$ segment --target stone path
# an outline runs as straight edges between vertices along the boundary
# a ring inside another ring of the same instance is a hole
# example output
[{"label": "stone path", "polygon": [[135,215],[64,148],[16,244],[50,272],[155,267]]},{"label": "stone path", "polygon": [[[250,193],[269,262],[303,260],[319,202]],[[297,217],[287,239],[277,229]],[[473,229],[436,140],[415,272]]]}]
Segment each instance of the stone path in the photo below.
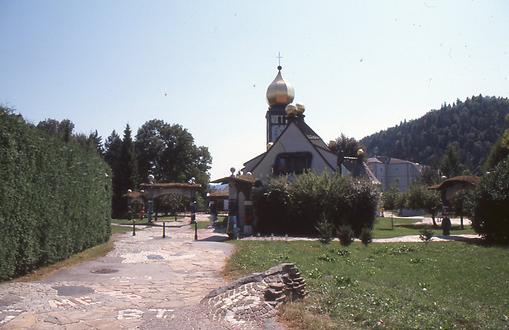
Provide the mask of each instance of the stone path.
[{"label": "stone path", "polygon": [[121,235],[116,242],[114,250],[101,258],[58,271],[41,280],[32,282],[9,282],[0,284],[0,328],[5,329],[167,329],[223,329],[232,328],[229,323],[213,322],[208,319],[206,311],[199,303],[211,290],[224,285],[220,272],[227,258],[232,252],[232,245],[216,241],[223,239],[224,235],[214,233],[210,230],[199,230],[199,241],[193,241],[194,232],[188,227],[167,229],[167,238],[162,239],[162,229],[158,227],[138,231],[134,237],[129,233]]},{"label": "stone path", "polygon": [[[281,241],[317,241],[320,239],[318,238],[301,237],[277,236],[260,237],[254,236],[242,238],[244,240]],[[435,242],[456,241],[466,241],[478,239],[481,237],[476,234],[462,234],[460,235],[452,235],[448,236],[438,235],[432,237],[431,241]],[[409,235],[405,236],[401,236],[389,238],[380,238],[371,240],[374,243],[380,243],[403,242],[423,242],[418,235]],[[339,241],[336,237],[333,241]],[[357,238],[355,241],[359,241]]]}]

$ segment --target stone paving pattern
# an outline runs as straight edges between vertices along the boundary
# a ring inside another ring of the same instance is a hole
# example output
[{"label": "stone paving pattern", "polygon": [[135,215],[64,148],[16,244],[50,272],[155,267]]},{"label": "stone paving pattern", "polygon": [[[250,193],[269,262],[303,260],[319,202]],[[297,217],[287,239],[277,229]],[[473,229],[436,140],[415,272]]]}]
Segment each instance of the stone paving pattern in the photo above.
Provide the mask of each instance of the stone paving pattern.
[{"label": "stone paving pattern", "polygon": [[225,321],[229,324],[246,328],[257,328],[261,326],[264,321],[273,317],[276,315],[278,306],[285,302],[303,298],[307,295],[305,288],[305,280],[301,277],[299,272],[295,265],[290,263],[286,263],[274,267],[263,273],[255,273],[251,275],[240,279],[224,287],[214,290],[210,293],[202,300],[202,304],[206,305],[209,315],[211,315],[212,320]]},{"label": "stone paving pattern", "polygon": [[167,237],[162,240],[162,227],[147,228],[133,236],[129,233],[120,235],[115,244],[115,249],[103,257],[60,270],[41,280],[30,282],[11,281],[0,284],[0,328],[5,329],[188,329],[228,329],[233,327],[225,322],[209,321],[207,311],[199,302],[212,289],[225,285],[220,272],[227,258],[232,252],[232,245],[219,242],[225,237],[210,230],[199,230],[199,241],[194,241],[194,231],[188,226],[167,229]]}]

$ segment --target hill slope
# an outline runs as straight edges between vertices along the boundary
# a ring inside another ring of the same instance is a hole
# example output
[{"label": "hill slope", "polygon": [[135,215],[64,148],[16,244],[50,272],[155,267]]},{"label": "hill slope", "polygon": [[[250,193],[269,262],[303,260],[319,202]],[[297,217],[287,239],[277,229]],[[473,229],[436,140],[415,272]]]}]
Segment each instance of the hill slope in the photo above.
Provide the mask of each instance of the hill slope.
[{"label": "hill slope", "polygon": [[366,146],[370,155],[383,155],[410,160],[435,167],[439,166],[440,161],[448,146],[452,144],[456,146],[460,156],[460,161],[474,173],[478,173],[491,148],[507,126],[507,122],[503,119],[509,112],[509,99],[497,97],[487,97],[481,95],[467,98],[464,102],[458,100],[452,105],[444,105],[438,110],[432,110],[419,119],[403,122],[398,125],[363,138],[360,142]]}]

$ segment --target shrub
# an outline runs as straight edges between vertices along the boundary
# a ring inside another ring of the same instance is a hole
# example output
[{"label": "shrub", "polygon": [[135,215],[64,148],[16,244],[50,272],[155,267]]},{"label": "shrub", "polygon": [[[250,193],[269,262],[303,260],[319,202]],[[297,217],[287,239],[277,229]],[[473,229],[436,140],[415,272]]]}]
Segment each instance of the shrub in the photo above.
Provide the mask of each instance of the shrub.
[{"label": "shrub", "polygon": [[373,224],[378,200],[378,193],[370,182],[356,178],[346,178],[337,173],[327,173],[317,174],[313,172],[307,172],[296,177],[290,184],[286,178],[279,178],[271,180],[267,186],[260,187],[253,190],[254,209],[258,219],[257,230],[263,233],[286,233],[310,235],[317,234],[317,224],[322,214],[335,228],[341,225],[349,225],[357,237],[364,226],[371,228]]},{"label": "shrub", "polygon": [[324,244],[328,244],[332,239],[334,235],[334,225],[328,221],[327,222],[326,218],[322,217],[322,218],[318,223],[316,226],[316,231],[317,229],[320,238],[320,242]]},{"label": "shrub", "polygon": [[419,237],[422,241],[427,242],[431,241],[432,238],[434,234],[434,232],[429,229],[425,228],[420,231],[420,235]]},{"label": "shrub", "polygon": [[337,232],[338,238],[342,246],[349,246],[353,241],[354,237],[354,233],[352,229],[349,225],[342,225],[338,227]]},{"label": "shrub", "polygon": [[14,115],[0,107],[0,196],[0,280],[5,279],[28,272],[40,266],[64,259],[75,253],[108,240],[111,233],[111,171],[94,149],[86,148],[73,141],[66,142],[28,124],[19,116]]},{"label": "shrub", "polygon": [[289,199],[288,182],[286,177],[283,177],[269,181],[268,186],[255,187],[252,192],[254,211],[257,217],[257,231],[264,234],[273,233],[292,233],[292,230],[286,230],[290,228],[288,221],[288,207]]},{"label": "shrub", "polygon": [[398,188],[395,186],[391,186],[388,190],[383,193],[382,198],[383,205],[384,209],[389,210],[393,210],[397,208],[398,204],[398,199],[400,198],[400,194]]},{"label": "shrub", "polygon": [[491,173],[482,177],[476,192],[474,204],[474,216],[472,222],[473,228],[478,234],[482,235],[489,241],[500,243],[509,243],[509,158],[499,163]]},{"label": "shrub", "polygon": [[359,236],[359,238],[364,245],[366,246],[370,243],[372,242],[372,231],[371,229],[367,227],[363,227]]}]

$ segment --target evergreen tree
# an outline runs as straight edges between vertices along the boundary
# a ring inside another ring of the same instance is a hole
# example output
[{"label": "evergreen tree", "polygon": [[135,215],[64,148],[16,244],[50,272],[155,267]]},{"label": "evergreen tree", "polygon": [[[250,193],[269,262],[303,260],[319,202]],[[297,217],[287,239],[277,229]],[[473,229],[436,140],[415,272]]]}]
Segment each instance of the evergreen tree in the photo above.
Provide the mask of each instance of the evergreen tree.
[{"label": "evergreen tree", "polygon": [[440,169],[443,175],[449,178],[462,174],[463,170],[462,166],[459,161],[459,154],[456,147],[451,144],[447,149],[447,150],[441,161]]},{"label": "evergreen tree", "polygon": [[377,154],[400,158],[431,166],[435,169],[440,168],[440,161],[450,144],[456,145],[459,153],[459,162],[475,174],[480,174],[490,149],[507,127],[504,117],[509,113],[509,99],[505,98],[489,97],[479,95],[467,99],[463,102],[459,100],[452,104],[445,104],[438,110],[432,110],[417,120],[403,121],[398,125],[363,138],[360,142],[370,151],[377,150]]},{"label": "evergreen tree", "polygon": [[[507,128],[496,142],[491,149],[484,167],[487,171],[492,169],[501,161],[505,159],[509,156],[509,128]],[[506,123],[509,123],[509,115],[505,117]]]},{"label": "evergreen tree", "polygon": [[138,184],[139,179],[138,178],[136,156],[134,143],[132,137],[132,133],[129,124],[127,124],[124,133],[120,157],[120,162],[122,165],[120,171],[122,179],[121,182],[121,188],[126,191],[129,189],[135,189]]},{"label": "evergreen tree", "polygon": [[118,218],[122,216],[122,211],[127,207],[123,201],[122,195],[126,193],[127,189],[124,191],[122,190],[124,186],[122,180],[121,168],[123,165],[121,162],[121,157],[123,144],[121,138],[114,130],[108,138],[105,143],[106,150],[105,155],[105,159],[112,169],[112,218]]}]

